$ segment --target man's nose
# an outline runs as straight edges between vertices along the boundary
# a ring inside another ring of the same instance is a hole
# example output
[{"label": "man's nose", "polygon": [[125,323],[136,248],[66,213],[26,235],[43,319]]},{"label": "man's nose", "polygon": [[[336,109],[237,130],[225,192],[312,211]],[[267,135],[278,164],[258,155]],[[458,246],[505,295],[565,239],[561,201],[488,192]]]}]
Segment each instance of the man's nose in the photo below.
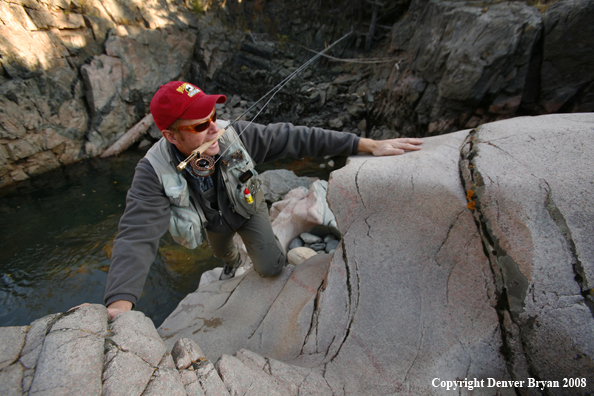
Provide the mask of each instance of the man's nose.
[{"label": "man's nose", "polygon": [[219,129],[218,125],[213,121],[211,121],[208,129],[209,135],[218,133]]}]

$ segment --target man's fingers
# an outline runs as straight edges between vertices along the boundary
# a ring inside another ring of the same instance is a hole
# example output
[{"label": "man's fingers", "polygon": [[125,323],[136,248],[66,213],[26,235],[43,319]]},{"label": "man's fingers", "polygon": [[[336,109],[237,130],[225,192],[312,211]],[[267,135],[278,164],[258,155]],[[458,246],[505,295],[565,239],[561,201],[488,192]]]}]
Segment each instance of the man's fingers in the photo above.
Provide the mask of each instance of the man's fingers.
[{"label": "man's fingers", "polygon": [[407,151],[417,151],[422,149],[421,144],[424,142],[420,139],[414,138],[402,138],[398,139],[393,139],[385,141],[375,150],[373,151],[373,155],[378,156],[396,155],[400,155]]},{"label": "man's fingers", "polygon": [[416,144],[422,144],[423,142],[423,140],[418,138],[401,138],[395,140],[399,140],[405,143]]},{"label": "man's fingers", "polygon": [[398,148],[391,145],[384,145],[379,148],[373,152],[374,157],[375,156],[382,156],[395,155],[399,155],[404,153],[404,150]]},{"label": "man's fingers", "polygon": [[409,150],[413,151],[417,150],[421,150],[421,148],[420,144],[423,144],[421,143],[416,144],[408,143],[401,143],[397,146],[400,148],[404,150]]}]

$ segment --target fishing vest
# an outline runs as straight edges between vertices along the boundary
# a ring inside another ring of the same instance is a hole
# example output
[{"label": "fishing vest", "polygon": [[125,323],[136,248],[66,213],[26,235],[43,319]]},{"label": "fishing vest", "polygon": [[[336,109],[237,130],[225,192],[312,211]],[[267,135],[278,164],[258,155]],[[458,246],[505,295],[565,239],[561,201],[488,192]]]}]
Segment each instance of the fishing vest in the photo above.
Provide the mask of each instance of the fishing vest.
[{"label": "fishing vest", "polygon": [[[195,192],[190,189],[182,171],[176,170],[177,162],[174,158],[168,142],[163,136],[147,153],[146,157],[153,167],[170,202],[171,215],[170,219],[169,230],[174,241],[187,248],[193,249],[201,245],[203,240],[207,240],[205,226],[206,218],[198,200],[194,198],[190,199]],[[260,181],[254,168],[255,164],[242,143],[233,127],[229,127],[219,140],[221,158],[218,162],[225,187],[233,211],[246,218],[256,213],[258,208],[264,197]],[[228,125],[229,121],[217,120],[217,125],[221,130]],[[244,192],[247,187],[252,196],[253,200],[246,200]]]}]

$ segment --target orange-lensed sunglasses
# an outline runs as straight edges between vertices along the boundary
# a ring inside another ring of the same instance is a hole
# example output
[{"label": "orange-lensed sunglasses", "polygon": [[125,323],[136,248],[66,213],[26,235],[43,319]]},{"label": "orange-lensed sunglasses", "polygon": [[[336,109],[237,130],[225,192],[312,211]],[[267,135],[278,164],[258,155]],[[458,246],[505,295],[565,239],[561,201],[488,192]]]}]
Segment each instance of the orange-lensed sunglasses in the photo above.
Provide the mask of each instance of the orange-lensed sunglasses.
[{"label": "orange-lensed sunglasses", "polygon": [[183,126],[178,127],[179,130],[195,133],[203,132],[209,128],[211,122],[216,122],[217,118],[216,111],[214,108],[213,112],[208,120],[196,124]]}]

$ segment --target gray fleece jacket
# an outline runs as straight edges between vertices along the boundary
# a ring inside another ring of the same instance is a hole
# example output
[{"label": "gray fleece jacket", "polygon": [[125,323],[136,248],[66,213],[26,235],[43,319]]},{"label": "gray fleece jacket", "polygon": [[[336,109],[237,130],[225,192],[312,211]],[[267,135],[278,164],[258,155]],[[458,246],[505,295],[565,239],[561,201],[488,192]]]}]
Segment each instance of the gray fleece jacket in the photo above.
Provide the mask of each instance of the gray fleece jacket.
[{"label": "gray fleece jacket", "polygon": [[[120,220],[118,234],[114,241],[110,268],[107,279],[104,300],[106,305],[118,300],[126,300],[136,304],[140,296],[151,265],[156,256],[160,238],[168,231],[170,215],[169,200],[165,194],[157,176],[148,159],[142,158],[137,165],[131,187],[127,195],[125,211]],[[293,125],[288,123],[271,124],[267,126],[243,121],[238,121],[234,126],[249,154],[257,164],[289,157],[297,158],[331,155],[357,155],[359,138],[353,134]]]}]

